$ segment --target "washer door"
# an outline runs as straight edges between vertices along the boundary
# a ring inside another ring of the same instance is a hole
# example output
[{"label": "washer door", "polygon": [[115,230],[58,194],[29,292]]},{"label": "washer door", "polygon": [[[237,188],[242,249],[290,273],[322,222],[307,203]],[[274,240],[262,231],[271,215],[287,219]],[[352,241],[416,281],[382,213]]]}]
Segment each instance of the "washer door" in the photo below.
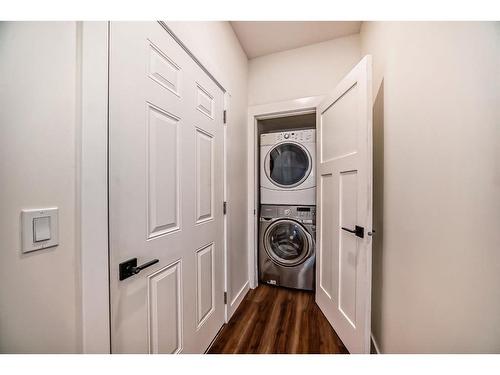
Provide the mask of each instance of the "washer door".
[{"label": "washer door", "polygon": [[276,263],[283,266],[295,266],[300,264],[306,260],[310,253],[312,248],[311,237],[304,227],[299,223],[295,221],[287,219],[282,219],[271,224],[266,231],[264,237],[264,248],[269,257]]},{"label": "washer door", "polygon": [[270,181],[276,186],[284,188],[291,188],[300,185],[310,174],[312,166],[312,162],[309,153],[304,147],[299,144],[289,142],[285,142],[277,145],[266,155],[266,173]]}]

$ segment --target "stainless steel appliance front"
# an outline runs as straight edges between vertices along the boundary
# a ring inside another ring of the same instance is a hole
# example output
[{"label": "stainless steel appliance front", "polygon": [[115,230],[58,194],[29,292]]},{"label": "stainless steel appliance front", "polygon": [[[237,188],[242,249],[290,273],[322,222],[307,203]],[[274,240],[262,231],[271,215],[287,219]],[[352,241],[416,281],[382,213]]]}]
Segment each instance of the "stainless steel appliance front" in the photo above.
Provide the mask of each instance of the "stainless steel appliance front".
[{"label": "stainless steel appliance front", "polygon": [[315,252],[315,206],[296,206],[262,205],[260,217],[259,264],[259,278],[261,282],[275,285],[307,290],[314,290]]}]

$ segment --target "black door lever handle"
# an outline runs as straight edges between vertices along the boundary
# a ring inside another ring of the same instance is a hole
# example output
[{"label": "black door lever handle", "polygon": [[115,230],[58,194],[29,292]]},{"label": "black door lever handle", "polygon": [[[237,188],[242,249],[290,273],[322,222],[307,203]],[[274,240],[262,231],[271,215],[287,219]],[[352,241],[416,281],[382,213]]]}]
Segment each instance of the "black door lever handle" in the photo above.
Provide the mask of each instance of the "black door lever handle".
[{"label": "black door lever handle", "polygon": [[159,260],[155,259],[145,263],[137,267],[137,258],[133,258],[119,264],[119,280],[121,281],[126,279],[138,273],[142,270],[155,264],[159,262]]},{"label": "black door lever handle", "polygon": [[355,230],[353,230],[343,227],[341,227],[341,229],[351,233],[355,233]]},{"label": "black door lever handle", "polygon": [[357,237],[364,238],[364,227],[363,227],[356,225],[354,230],[343,227],[341,227],[341,229],[347,231],[347,232],[355,234]]},{"label": "black door lever handle", "polygon": [[142,270],[150,266],[159,262],[159,260],[158,259],[154,259],[140,266],[134,267],[131,269],[134,274],[136,274],[140,272]]}]

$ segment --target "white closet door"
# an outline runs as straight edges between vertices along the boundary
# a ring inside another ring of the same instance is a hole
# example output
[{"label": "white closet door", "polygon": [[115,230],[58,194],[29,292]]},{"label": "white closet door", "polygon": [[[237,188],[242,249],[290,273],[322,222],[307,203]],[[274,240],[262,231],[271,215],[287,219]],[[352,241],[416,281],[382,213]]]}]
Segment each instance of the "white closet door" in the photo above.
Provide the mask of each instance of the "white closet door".
[{"label": "white closet door", "polygon": [[[110,272],[112,347],[113,353],[203,353],[224,322],[223,213],[223,92],[201,69],[158,22],[112,22],[110,28],[109,136]],[[119,280],[119,264],[136,257],[138,266],[158,258],[158,262],[123,280]]]},{"label": "white closet door", "polygon": [[317,246],[316,299],[317,303],[350,352],[355,353],[370,353],[371,283],[371,260],[372,242],[369,234],[372,230],[372,67],[371,56],[366,56],[338,85],[333,92],[317,109],[317,154],[319,179],[317,189]]}]

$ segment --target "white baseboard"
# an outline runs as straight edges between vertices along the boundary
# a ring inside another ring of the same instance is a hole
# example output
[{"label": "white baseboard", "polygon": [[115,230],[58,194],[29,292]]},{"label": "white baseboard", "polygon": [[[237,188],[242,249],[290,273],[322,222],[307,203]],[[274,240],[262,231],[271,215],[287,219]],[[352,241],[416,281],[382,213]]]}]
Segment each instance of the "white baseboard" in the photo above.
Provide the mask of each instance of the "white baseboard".
[{"label": "white baseboard", "polygon": [[379,351],[379,347],[373,335],[373,333],[370,334],[371,340],[371,341],[374,347],[377,354],[381,354],[380,349]]},{"label": "white baseboard", "polygon": [[249,289],[249,280],[247,280],[240,290],[238,292],[229,305],[228,314],[227,320],[230,321],[229,320],[242,301]]}]

